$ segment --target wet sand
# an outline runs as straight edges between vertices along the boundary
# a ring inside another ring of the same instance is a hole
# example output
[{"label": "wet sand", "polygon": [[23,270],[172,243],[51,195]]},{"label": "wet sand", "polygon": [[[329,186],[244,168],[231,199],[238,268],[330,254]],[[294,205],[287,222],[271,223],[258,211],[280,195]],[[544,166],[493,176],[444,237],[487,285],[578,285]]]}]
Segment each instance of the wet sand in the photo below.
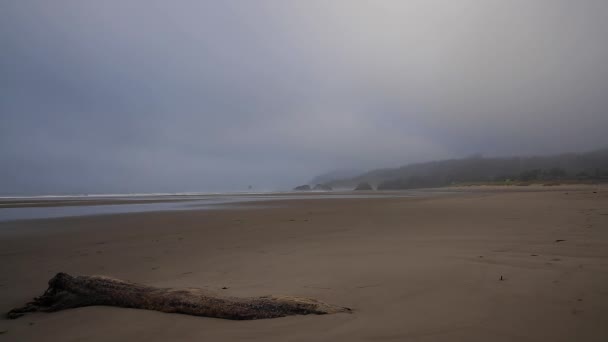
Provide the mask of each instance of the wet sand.
[{"label": "wet sand", "polygon": [[278,294],[310,297],[355,309],[353,314],[291,317],[256,321],[232,321],[109,307],[89,307],[48,314],[37,313],[14,320],[0,319],[0,341],[94,341],[239,340],[256,341],[608,341],[608,188],[593,186],[516,189],[474,189],[448,196],[417,198],[309,199],[270,202],[267,207],[142,213],[5,222],[0,222],[0,311],[5,312],[44,292],[47,280],[60,271],[76,274],[101,274],[161,287],[200,287],[234,296],[255,296]]},{"label": "wet sand", "polygon": [[[141,195],[131,196],[127,195],[91,196],[77,196],[64,198],[60,197],[50,197],[0,198],[0,209],[79,206],[99,206],[133,204],[145,204],[187,202],[196,204],[209,202],[213,203],[263,201],[278,199],[336,198],[373,197],[414,197],[429,196],[454,190],[447,189],[427,189],[400,191],[296,191],[281,192],[249,193],[206,194],[194,195]],[[457,192],[463,189],[455,188]]]},{"label": "wet sand", "polygon": [[19,208],[42,207],[53,207],[76,206],[93,206],[108,205],[131,204],[159,203],[178,202],[185,202],[192,201],[189,199],[115,199],[99,199],[85,200],[79,199],[57,200],[36,200],[28,199],[24,200],[18,199],[16,200],[6,200],[0,201],[0,209],[7,208]]}]

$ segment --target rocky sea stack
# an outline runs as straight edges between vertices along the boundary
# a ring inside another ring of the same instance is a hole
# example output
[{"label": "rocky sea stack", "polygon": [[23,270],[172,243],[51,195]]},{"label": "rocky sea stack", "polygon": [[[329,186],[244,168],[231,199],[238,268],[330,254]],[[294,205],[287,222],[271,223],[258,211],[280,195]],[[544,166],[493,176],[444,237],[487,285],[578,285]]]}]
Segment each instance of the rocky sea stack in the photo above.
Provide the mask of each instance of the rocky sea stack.
[{"label": "rocky sea stack", "polygon": [[361,184],[360,182],[354,190],[357,191],[370,190],[374,190],[372,186],[368,183],[366,182],[362,182]]},{"label": "rocky sea stack", "polygon": [[324,184],[316,184],[313,189],[313,190],[322,191],[331,191],[333,190],[331,186]]}]

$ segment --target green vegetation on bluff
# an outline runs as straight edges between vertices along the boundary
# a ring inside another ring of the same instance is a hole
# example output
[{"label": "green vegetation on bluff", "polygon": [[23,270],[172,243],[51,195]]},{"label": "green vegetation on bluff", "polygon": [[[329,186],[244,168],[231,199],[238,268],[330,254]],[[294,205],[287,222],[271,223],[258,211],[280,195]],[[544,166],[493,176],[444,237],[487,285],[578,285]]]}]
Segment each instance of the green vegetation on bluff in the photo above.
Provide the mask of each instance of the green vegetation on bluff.
[{"label": "green vegetation on bluff", "polygon": [[335,188],[353,187],[364,182],[376,185],[378,190],[408,189],[467,184],[518,184],[522,185],[534,183],[550,184],[580,182],[608,182],[608,149],[585,153],[574,153],[546,156],[493,158],[475,157],[412,164],[392,169],[382,169],[374,170],[352,178],[332,181],[329,185]]}]

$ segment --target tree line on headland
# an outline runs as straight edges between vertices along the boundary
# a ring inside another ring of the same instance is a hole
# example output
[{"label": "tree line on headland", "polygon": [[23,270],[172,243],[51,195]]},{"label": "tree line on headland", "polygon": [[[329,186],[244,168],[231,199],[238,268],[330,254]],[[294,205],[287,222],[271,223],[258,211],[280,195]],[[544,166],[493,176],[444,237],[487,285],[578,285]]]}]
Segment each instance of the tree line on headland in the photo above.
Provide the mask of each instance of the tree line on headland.
[{"label": "tree line on headland", "polygon": [[393,190],[438,187],[454,185],[490,184],[497,185],[517,185],[540,184],[549,185],[563,183],[587,183],[608,182],[608,149],[604,149],[585,153],[573,153],[545,156],[509,157],[498,157],[486,158],[478,155],[466,158],[411,164],[397,168],[373,170],[354,177],[330,180],[323,184],[332,189],[354,189],[365,183],[369,184],[380,190]]}]

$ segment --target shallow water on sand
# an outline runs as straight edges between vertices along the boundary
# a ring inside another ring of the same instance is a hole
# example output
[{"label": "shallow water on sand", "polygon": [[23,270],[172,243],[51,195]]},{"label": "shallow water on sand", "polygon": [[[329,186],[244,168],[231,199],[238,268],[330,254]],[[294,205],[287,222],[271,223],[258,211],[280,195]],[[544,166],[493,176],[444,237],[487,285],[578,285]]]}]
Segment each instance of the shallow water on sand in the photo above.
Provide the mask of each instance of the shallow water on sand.
[{"label": "shallow water on sand", "polygon": [[[67,217],[160,211],[191,210],[205,210],[224,209],[228,207],[236,207],[234,204],[278,200],[312,199],[357,198],[419,197],[436,195],[446,193],[441,191],[418,190],[389,193],[303,193],[240,194],[210,195],[146,195],[128,196],[123,195],[109,196],[31,197],[18,199],[25,205],[20,207],[1,208],[3,204],[12,203],[15,199],[0,199],[0,221]],[[100,199],[107,200],[118,200],[128,202],[117,204],[99,204]],[[78,202],[65,205],[66,199]],[[45,203],[45,206],[27,206],[29,205]],[[128,203],[129,199],[138,203]],[[152,203],[145,203],[146,199]]]}]

